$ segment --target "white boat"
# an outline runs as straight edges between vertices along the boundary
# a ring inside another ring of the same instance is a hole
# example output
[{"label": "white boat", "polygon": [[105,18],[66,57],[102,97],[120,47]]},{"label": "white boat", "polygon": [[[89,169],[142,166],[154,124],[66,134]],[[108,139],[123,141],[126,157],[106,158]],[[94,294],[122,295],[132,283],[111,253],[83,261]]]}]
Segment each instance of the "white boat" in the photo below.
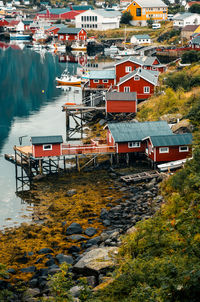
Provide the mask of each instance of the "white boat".
[{"label": "white boat", "polygon": [[61,52],[65,52],[66,51],[66,47],[67,46],[56,43],[51,43],[53,44],[48,44],[47,47],[52,50],[58,52],[56,51]]},{"label": "white boat", "polygon": [[74,86],[81,86],[81,78],[77,76],[70,75],[67,69],[66,68],[60,77],[56,77],[57,84],[59,85]]},{"label": "white boat", "polygon": [[186,158],[188,159],[184,159],[170,162],[162,164],[157,165],[158,169],[162,172],[167,171],[172,169],[176,169],[182,167],[187,160],[191,160],[193,158]]},{"label": "white boat", "polygon": [[111,45],[110,48],[105,48],[104,50],[104,54],[107,55],[111,55],[118,54],[119,50],[116,45]]},{"label": "white boat", "polygon": [[118,53],[120,56],[131,56],[136,54],[135,50],[134,49],[130,49],[126,48],[123,50],[119,50]]},{"label": "white boat", "polygon": [[79,41],[75,41],[77,42],[72,43],[71,47],[72,51],[87,51],[87,48],[85,44],[81,44]]},{"label": "white boat", "polygon": [[19,33],[10,33],[10,40],[24,40],[22,41],[26,40],[30,40],[31,38],[31,36],[27,34]]},{"label": "white boat", "polygon": [[46,41],[48,37],[49,36],[45,33],[44,29],[40,28],[40,29],[36,31],[34,35],[32,37],[34,42],[35,41],[41,43],[47,42]]}]

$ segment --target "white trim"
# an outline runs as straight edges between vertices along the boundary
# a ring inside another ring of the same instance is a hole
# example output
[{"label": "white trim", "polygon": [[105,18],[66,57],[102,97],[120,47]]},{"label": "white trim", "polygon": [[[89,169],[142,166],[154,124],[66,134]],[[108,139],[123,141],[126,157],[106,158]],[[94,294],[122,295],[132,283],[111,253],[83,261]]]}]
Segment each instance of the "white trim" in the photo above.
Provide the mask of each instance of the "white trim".
[{"label": "white trim", "polygon": [[116,148],[118,154],[118,143],[116,143]]},{"label": "white trim", "polygon": [[[159,151],[160,154],[165,153],[169,153],[169,147],[161,147],[160,146]],[[167,150],[162,150],[162,149],[166,149]]]},{"label": "white trim", "polygon": [[[150,86],[144,86],[143,89],[144,94],[149,94],[150,92]],[[144,91],[147,90],[148,90],[149,91]],[[147,88],[148,88],[149,89],[147,89]]]},{"label": "white trim", "polygon": [[106,83],[108,83],[108,79],[105,80],[105,79],[101,82]]},{"label": "white trim", "polygon": [[125,66],[125,72],[128,73],[132,72],[132,66]]},{"label": "white trim", "polygon": [[156,162],[156,147],[154,147],[154,162]]},{"label": "white trim", "polygon": [[93,83],[99,83],[99,80],[95,79],[93,79]]},{"label": "white trim", "polygon": [[124,92],[129,93],[130,91],[130,86],[124,86]]},{"label": "white trim", "polygon": [[[43,144],[43,151],[47,151],[52,150],[52,144]],[[48,147],[46,146],[50,146],[50,148],[45,149],[45,147]]]},{"label": "white trim", "polygon": [[[130,80],[131,79],[136,75],[139,75],[137,73],[133,75],[127,79],[123,80],[123,82],[118,83],[117,86],[119,86],[125,82]],[[150,83],[155,86],[158,86],[156,84],[151,81],[148,80],[140,74],[139,76],[141,76],[139,77],[143,79],[149,83]],[[126,74],[124,77],[127,76]],[[155,76],[154,77],[155,79]]]},{"label": "white trim", "polygon": [[[189,147],[187,146],[179,146],[179,152],[188,152],[189,151]],[[186,150],[181,150],[181,148],[186,148]]]},{"label": "white trim", "polygon": [[139,81],[140,80],[140,76],[136,74],[134,77],[134,81]]},{"label": "white trim", "polygon": [[128,148],[140,148],[141,146],[141,142],[137,141],[135,142],[128,142]]}]

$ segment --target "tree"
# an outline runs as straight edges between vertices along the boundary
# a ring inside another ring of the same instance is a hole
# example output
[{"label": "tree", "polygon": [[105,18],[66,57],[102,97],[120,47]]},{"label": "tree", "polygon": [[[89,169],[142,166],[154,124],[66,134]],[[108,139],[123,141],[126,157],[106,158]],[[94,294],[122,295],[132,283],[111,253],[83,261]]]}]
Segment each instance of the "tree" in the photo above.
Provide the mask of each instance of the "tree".
[{"label": "tree", "polygon": [[129,24],[132,19],[132,16],[130,12],[127,11],[123,13],[121,17],[120,23],[125,24]]},{"label": "tree", "polygon": [[200,11],[200,3],[198,4],[194,4],[189,8],[189,12],[194,13],[198,13],[199,15]]},{"label": "tree", "polygon": [[150,20],[147,20],[148,27],[150,27],[151,29],[153,22],[154,22],[152,18],[148,19]]}]

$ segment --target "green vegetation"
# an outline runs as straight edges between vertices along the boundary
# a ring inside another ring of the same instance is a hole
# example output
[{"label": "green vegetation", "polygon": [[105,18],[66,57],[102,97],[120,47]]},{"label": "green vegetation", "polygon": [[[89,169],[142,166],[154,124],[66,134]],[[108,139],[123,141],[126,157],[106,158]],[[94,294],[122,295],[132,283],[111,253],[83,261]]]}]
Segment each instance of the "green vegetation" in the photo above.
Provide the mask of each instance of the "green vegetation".
[{"label": "green vegetation", "polygon": [[198,4],[197,3],[193,4],[189,9],[189,12],[194,13],[195,13],[199,14],[200,12],[200,3]]},{"label": "green vegetation", "polygon": [[165,41],[169,43],[171,39],[175,37],[176,39],[180,39],[180,29],[173,29],[171,30],[166,32],[160,35],[159,36],[157,40],[159,42],[163,42]]},{"label": "green vegetation", "polygon": [[181,58],[182,59],[182,63],[190,63],[199,62],[200,60],[200,53],[198,51],[192,50],[190,51],[188,51],[184,52]]},{"label": "green vegetation", "polygon": [[125,24],[129,24],[132,19],[132,16],[130,12],[127,11],[123,13],[121,17],[120,23]]}]

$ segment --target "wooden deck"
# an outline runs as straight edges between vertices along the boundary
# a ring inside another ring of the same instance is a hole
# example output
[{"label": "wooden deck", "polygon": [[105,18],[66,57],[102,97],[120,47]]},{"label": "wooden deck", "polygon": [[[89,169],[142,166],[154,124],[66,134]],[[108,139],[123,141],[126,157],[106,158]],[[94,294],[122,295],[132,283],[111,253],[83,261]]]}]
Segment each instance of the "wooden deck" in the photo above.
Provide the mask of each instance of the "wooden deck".
[{"label": "wooden deck", "polygon": [[143,172],[129,175],[123,176],[122,176],[119,178],[127,183],[132,182],[139,182],[154,178],[156,178],[161,174],[157,171],[146,171],[148,172]]},{"label": "wooden deck", "polygon": [[14,150],[18,151],[23,154],[27,156],[28,157],[32,156],[32,146],[16,146],[15,145]]},{"label": "wooden deck", "polygon": [[109,146],[105,144],[103,145],[99,145],[97,146],[92,144],[90,145],[72,145],[68,144],[64,145],[63,143],[62,148],[62,155],[71,155],[86,154],[84,155],[91,154],[109,154],[114,153],[116,152],[116,148],[113,146]]}]

